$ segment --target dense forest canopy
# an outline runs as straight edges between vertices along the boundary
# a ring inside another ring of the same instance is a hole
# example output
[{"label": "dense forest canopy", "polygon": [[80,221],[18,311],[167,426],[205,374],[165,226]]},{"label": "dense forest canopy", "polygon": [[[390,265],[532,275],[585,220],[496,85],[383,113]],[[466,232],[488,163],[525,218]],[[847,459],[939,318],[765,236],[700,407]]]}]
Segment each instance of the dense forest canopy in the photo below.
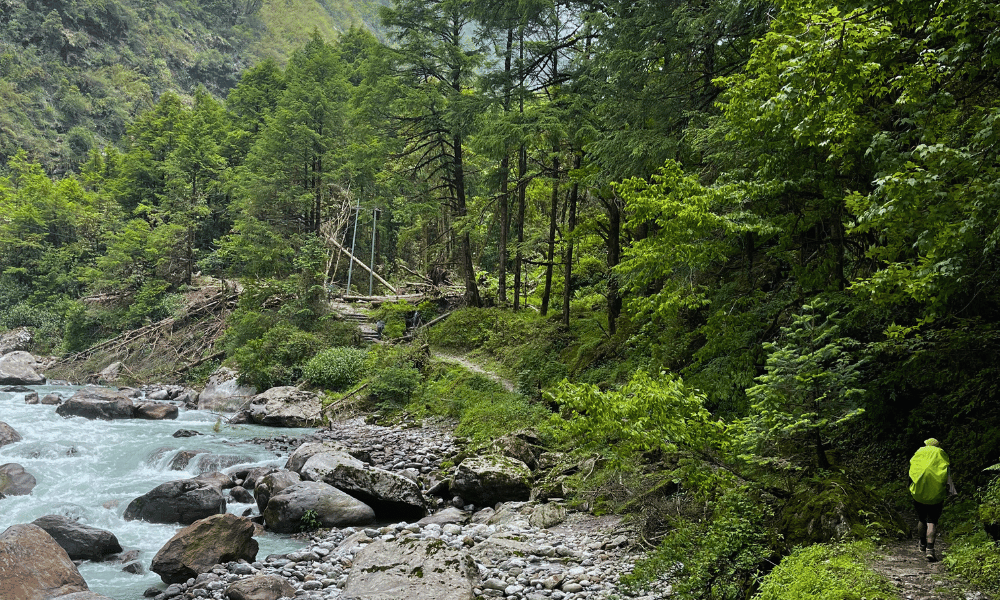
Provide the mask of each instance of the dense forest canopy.
[{"label": "dense forest canopy", "polygon": [[[834,480],[874,503],[851,473],[894,469],[895,460],[933,435],[948,447],[960,481],[977,486],[999,453],[1000,227],[1000,7],[982,0],[871,2],[819,0],[580,0],[395,0],[380,9],[379,36],[355,26],[334,37],[318,27],[286,57],[248,49],[268,4],[195,2],[138,7],[80,1],[70,4],[0,3],[3,29],[0,206],[0,327],[32,326],[54,353],[80,350],[117,332],[171,315],[177,296],[202,277],[244,281],[248,289],[221,347],[247,369],[278,348],[306,355],[334,335],[323,317],[327,289],[345,289],[350,261],[334,259],[345,245],[393,282],[420,277],[461,284],[465,305],[537,314],[553,345],[514,366],[579,419],[580,434],[596,441],[616,440],[627,459],[681,449],[720,467],[698,485],[758,485],[804,514],[807,494],[823,499]],[[198,16],[187,47],[159,30],[186,10]],[[258,310],[266,298],[283,299],[282,324],[272,327]],[[256,383],[291,383],[302,374],[289,361]],[[731,498],[719,504],[721,518],[747,508]],[[367,294],[369,277],[356,274],[348,293]],[[744,530],[747,551],[765,542]]]}]

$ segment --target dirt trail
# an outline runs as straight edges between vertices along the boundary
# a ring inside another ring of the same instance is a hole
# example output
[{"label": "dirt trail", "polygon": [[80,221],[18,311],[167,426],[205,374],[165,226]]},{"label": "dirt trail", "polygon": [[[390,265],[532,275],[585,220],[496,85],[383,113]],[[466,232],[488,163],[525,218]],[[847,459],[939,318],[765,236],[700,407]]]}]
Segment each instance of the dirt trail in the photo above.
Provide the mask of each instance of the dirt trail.
[{"label": "dirt trail", "polygon": [[[928,562],[923,554],[919,552],[916,541],[902,541],[890,543],[881,549],[883,554],[872,566],[874,570],[885,575],[896,588],[903,600],[990,600],[985,594],[972,590],[966,582],[948,575],[940,560],[935,562]],[[939,539],[936,544],[939,558],[943,554],[947,554],[947,545]]]},{"label": "dirt trail", "polygon": [[449,363],[459,364],[469,370],[486,376],[501,384],[509,392],[513,392],[515,389],[514,383],[494,372],[486,369],[462,356],[435,351],[434,357]]}]

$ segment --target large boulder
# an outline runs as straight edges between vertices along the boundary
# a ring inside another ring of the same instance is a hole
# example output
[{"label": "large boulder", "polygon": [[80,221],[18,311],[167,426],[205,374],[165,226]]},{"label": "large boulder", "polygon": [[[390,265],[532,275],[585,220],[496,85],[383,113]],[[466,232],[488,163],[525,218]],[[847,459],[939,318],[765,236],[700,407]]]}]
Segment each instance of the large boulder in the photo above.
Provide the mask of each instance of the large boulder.
[{"label": "large boulder", "polygon": [[367,467],[338,444],[318,442],[303,444],[289,458],[285,467],[297,472],[307,481],[321,481],[344,491],[372,507],[380,519],[392,521],[410,521],[419,519],[427,514],[426,504],[418,484],[400,475],[381,469]]},{"label": "large boulder", "polygon": [[545,451],[540,439],[535,431],[527,430],[522,430],[501,437],[495,440],[492,445],[493,453],[502,455],[519,460],[527,465],[529,469],[534,470],[538,467],[539,458]]},{"label": "large boulder", "polygon": [[15,429],[4,422],[0,421],[0,447],[21,441],[23,438]]},{"label": "large boulder", "polygon": [[253,538],[255,527],[253,522],[246,518],[227,513],[209,517],[198,521],[186,527],[173,536],[155,555],[151,564],[151,570],[157,573],[165,583],[181,583],[202,573],[209,572],[217,564],[242,560],[249,562],[255,561],[259,545]]},{"label": "large boulder", "polygon": [[474,504],[487,506],[509,501],[524,501],[529,499],[531,488],[531,478],[530,471],[524,462],[506,456],[491,455],[467,458],[460,463],[450,484],[451,492]]},{"label": "large boulder", "polygon": [[0,357],[12,352],[19,351],[30,351],[33,340],[33,336],[30,330],[26,327],[19,327],[0,334]]},{"label": "large boulder", "polygon": [[35,357],[28,352],[20,351],[14,351],[0,357],[0,385],[41,385],[45,383],[46,378],[35,370],[42,366]]},{"label": "large boulder", "polygon": [[176,405],[159,402],[141,402],[135,406],[134,416],[139,419],[154,420],[165,420],[176,419],[179,414],[179,410]]},{"label": "large boulder", "polygon": [[474,587],[479,583],[478,567],[468,553],[448,546],[440,540],[416,540],[408,539],[391,541],[377,540],[366,547],[356,556],[341,598],[345,600],[394,600],[402,598],[409,600],[474,600]]},{"label": "large boulder", "polygon": [[252,386],[240,385],[238,381],[238,374],[230,368],[221,367],[210,376],[205,388],[198,396],[198,409],[219,412],[232,412],[237,410],[251,398],[257,394],[257,390]]},{"label": "large boulder", "polygon": [[297,590],[283,577],[272,575],[257,575],[233,583],[226,588],[224,597],[230,600],[277,600],[283,597],[292,598]]},{"label": "large boulder", "polygon": [[0,534],[0,597],[12,600],[48,600],[75,593],[89,592],[89,588],[68,554],[49,534],[37,526],[29,524],[13,525]]},{"label": "large boulder", "polygon": [[67,400],[56,408],[56,413],[64,417],[79,416],[89,419],[111,420],[120,419],[130,419],[135,417],[135,406],[131,398],[123,392],[97,387],[92,387],[79,390]]},{"label": "large boulder", "polygon": [[258,508],[262,514],[265,509],[271,497],[279,494],[284,490],[301,481],[299,474],[295,472],[286,470],[280,470],[264,475],[256,484],[254,491],[254,495]]},{"label": "large boulder", "polygon": [[321,401],[319,396],[312,392],[301,390],[293,386],[281,386],[268,389],[264,392],[253,397],[244,412],[251,423],[262,425],[278,427],[306,427],[315,426],[321,423]]},{"label": "large boulder", "polygon": [[30,495],[37,483],[34,477],[30,473],[26,472],[20,464],[14,463],[8,463],[0,466],[0,498],[5,496]]},{"label": "large boulder", "polygon": [[211,481],[195,479],[185,479],[163,483],[146,494],[135,499],[129,504],[122,517],[127,520],[142,520],[155,523],[179,523],[187,525],[210,516],[226,513],[226,500],[219,485]]},{"label": "large boulder", "polygon": [[111,532],[79,523],[67,517],[59,515],[47,515],[37,519],[31,523],[46,531],[68,554],[71,559],[100,561],[109,555],[118,553],[123,551],[116,536]]},{"label": "large boulder", "polygon": [[375,521],[375,513],[370,507],[342,491],[322,482],[301,482],[284,489],[278,494],[271,497],[263,514],[267,528],[279,533],[293,533],[301,531],[307,524],[303,523],[303,518],[309,510],[316,523],[322,527],[340,527],[369,524]]}]

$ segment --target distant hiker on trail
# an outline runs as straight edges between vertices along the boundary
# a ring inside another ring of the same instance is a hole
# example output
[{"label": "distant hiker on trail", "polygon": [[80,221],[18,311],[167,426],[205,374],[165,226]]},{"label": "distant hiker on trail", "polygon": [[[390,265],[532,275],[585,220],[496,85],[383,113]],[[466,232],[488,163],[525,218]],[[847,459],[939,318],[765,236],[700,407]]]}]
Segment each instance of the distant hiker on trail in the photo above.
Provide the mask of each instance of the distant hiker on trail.
[{"label": "distant hiker on trail", "polygon": [[376,324],[376,330],[378,338],[382,338],[383,334],[386,324],[384,320],[379,320]]},{"label": "distant hiker on trail", "polygon": [[941,448],[937,439],[931,438],[924,441],[925,445],[916,452],[910,460],[909,473],[911,484],[909,488],[918,517],[919,548],[929,562],[936,560],[934,545],[937,521],[941,514],[944,502],[948,495],[957,494],[949,469],[950,462],[948,456]]}]

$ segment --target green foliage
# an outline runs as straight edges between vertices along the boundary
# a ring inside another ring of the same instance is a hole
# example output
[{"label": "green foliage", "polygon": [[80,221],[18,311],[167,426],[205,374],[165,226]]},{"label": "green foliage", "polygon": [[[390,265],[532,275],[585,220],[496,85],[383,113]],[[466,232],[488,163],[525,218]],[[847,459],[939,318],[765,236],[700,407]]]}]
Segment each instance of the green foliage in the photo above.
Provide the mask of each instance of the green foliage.
[{"label": "green foliage", "polygon": [[[643,453],[654,451],[674,453],[681,449],[703,455],[710,455],[729,445],[725,424],[715,418],[704,408],[705,396],[686,387],[679,377],[663,374],[653,377],[641,371],[619,389],[602,391],[592,384],[574,384],[564,381],[549,392],[549,397],[561,406],[569,434],[585,449],[603,451],[619,466],[627,465]],[[712,485],[708,478],[700,483],[707,487]]]},{"label": "green foliage", "polygon": [[507,392],[502,385],[483,375],[475,374],[460,368],[445,368],[439,366],[429,374],[425,383],[413,399],[410,406],[415,410],[459,419],[455,434],[469,437],[475,444],[484,445],[504,435],[521,429],[532,428],[545,435],[545,427],[553,415],[547,407],[517,394]]},{"label": "green foliage", "polygon": [[755,600],[893,600],[899,597],[891,582],[868,566],[875,553],[874,546],[869,542],[854,542],[849,544],[838,545],[818,544],[799,549],[783,559],[771,572],[762,579],[759,593],[754,596]]},{"label": "green foliage", "polygon": [[794,316],[791,325],[782,328],[782,345],[768,343],[764,345],[769,354],[766,365],[767,373],[757,378],[758,384],[746,391],[753,404],[748,431],[758,437],[756,457],[765,458],[776,453],[780,461],[798,455],[791,466],[795,468],[810,465],[814,459],[817,467],[828,468],[830,464],[825,450],[837,428],[859,416],[864,411],[857,406],[857,396],[863,391],[855,387],[860,377],[860,361],[851,354],[857,347],[856,341],[840,336],[837,312],[824,316],[825,306],[818,302],[811,306],[803,306],[802,313]]},{"label": "green foliage", "polygon": [[21,327],[29,327],[32,331],[39,351],[50,351],[58,347],[63,331],[63,317],[42,307],[22,302],[0,313],[0,330],[6,330]]},{"label": "green foliage", "polygon": [[312,509],[307,509],[300,518],[300,531],[305,532],[314,531],[320,528],[322,524],[318,517],[316,511]]},{"label": "green foliage", "polygon": [[773,556],[771,548],[773,534],[768,531],[769,509],[753,499],[757,494],[752,490],[738,487],[728,490],[708,508],[708,518],[701,520],[685,520],[674,516],[674,527],[651,554],[637,563],[634,572],[621,580],[626,589],[636,592],[661,586],[664,579],[673,586],[674,593],[682,598],[724,600],[747,598],[761,572],[766,570],[768,562]]},{"label": "green foliage", "polygon": [[975,509],[971,502],[949,507],[946,516],[958,517],[958,522],[948,537],[949,544],[948,549],[942,560],[949,571],[963,577],[971,584],[987,594],[1000,594],[1000,582],[995,575],[1000,569],[1000,545],[984,531],[982,525],[975,517]]},{"label": "green foliage", "polygon": [[308,360],[303,369],[304,377],[311,385],[325,389],[334,390],[342,390],[364,378],[366,370],[366,360],[368,356],[368,351],[363,349],[347,347],[334,347],[322,350]]},{"label": "green foliage", "polygon": [[420,371],[413,367],[397,366],[392,366],[378,370],[374,376],[369,387],[370,394],[378,400],[384,407],[397,406],[408,402],[421,383],[422,377]]},{"label": "green foliage", "polygon": [[[978,510],[978,515],[982,522],[988,524],[1000,524],[1000,476],[996,476],[991,479],[983,488],[980,493],[980,502]],[[991,470],[998,470],[1000,465],[993,465]]]},{"label": "green foliage", "polygon": [[252,385],[260,390],[283,385],[294,385],[302,378],[306,362],[323,348],[323,344],[314,334],[303,331],[287,323],[280,323],[267,330],[259,337],[249,340],[231,354],[238,368],[241,382]]},{"label": "green foliage", "polygon": [[540,395],[540,389],[556,383],[568,372],[557,354],[566,341],[566,336],[560,333],[556,323],[529,312],[514,313],[496,308],[474,309],[455,310],[447,319],[429,330],[429,340],[431,344],[449,350],[464,351],[498,361],[505,372],[517,375],[519,391],[536,398]]}]

